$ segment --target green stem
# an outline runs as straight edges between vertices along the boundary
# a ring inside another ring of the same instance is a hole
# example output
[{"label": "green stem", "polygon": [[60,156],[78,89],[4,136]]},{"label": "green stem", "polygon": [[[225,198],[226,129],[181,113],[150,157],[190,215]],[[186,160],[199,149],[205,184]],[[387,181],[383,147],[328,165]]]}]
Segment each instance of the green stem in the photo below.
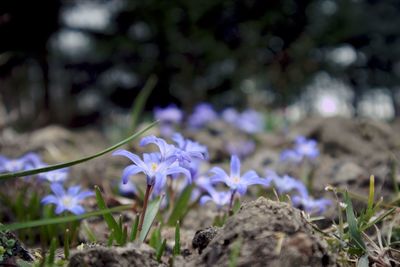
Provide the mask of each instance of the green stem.
[{"label": "green stem", "polygon": [[231,195],[229,207],[229,211],[228,215],[230,216],[233,215],[233,203],[234,197],[236,193],[236,190],[233,190]]}]

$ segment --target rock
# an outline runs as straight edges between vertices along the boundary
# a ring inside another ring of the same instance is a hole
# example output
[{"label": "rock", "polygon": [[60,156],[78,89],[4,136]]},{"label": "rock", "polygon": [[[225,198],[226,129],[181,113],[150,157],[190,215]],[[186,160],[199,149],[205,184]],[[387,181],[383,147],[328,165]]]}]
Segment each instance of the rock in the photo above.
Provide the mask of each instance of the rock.
[{"label": "rock", "polygon": [[301,211],[290,206],[286,203],[276,202],[262,198],[257,199],[242,206],[237,214],[229,218],[225,224],[204,250],[202,254],[192,258],[192,260],[183,266],[228,266],[236,249],[238,252],[236,266],[274,266],[278,267],[307,266],[336,266],[336,255],[331,254],[328,250],[328,246],[326,242],[304,217]]},{"label": "rock", "polygon": [[145,244],[131,243],[124,247],[106,247],[100,246],[86,249],[82,251],[78,251],[72,254],[68,266],[73,267],[83,266],[87,267],[96,266],[101,267],[105,266],[110,267],[128,267],[135,266],[146,267],[167,266],[155,260],[155,250]]},{"label": "rock", "polygon": [[197,231],[192,241],[192,245],[193,249],[198,249],[199,254],[201,254],[203,249],[207,247],[211,240],[217,235],[218,231],[219,228],[215,227],[208,227],[208,228],[200,230]]}]

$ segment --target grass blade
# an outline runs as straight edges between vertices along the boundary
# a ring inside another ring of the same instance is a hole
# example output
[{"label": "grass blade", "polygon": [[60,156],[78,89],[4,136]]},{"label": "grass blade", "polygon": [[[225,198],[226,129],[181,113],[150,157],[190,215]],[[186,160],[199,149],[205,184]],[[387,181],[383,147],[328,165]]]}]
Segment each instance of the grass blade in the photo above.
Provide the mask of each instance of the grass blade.
[{"label": "grass blade", "polygon": [[70,233],[69,229],[67,229],[65,230],[64,239],[64,258],[67,259],[69,258],[70,250]]},{"label": "grass blade", "polygon": [[190,200],[193,187],[194,186],[190,185],[185,188],[182,192],[174,206],[174,207],[168,221],[168,225],[170,226],[174,226],[175,225],[177,221],[182,221],[183,216],[185,215],[189,205]]},{"label": "grass blade", "polygon": [[180,238],[180,226],[179,221],[177,221],[175,231],[175,243],[173,249],[173,256],[180,255],[181,251]]},{"label": "grass blade", "polygon": [[137,215],[134,223],[132,227],[130,239],[130,242],[133,242],[136,238],[138,230],[139,220],[140,217],[141,216]]},{"label": "grass blade", "polygon": [[[119,245],[123,245],[123,232],[121,227],[120,226],[111,214],[112,213],[107,213],[103,214],[103,217],[106,222],[108,226],[109,230],[114,232],[114,237],[117,242]],[[104,210],[107,209],[106,203],[105,202],[101,194],[100,190],[98,186],[95,186],[96,199],[100,210]]]},{"label": "grass blade", "polygon": [[135,130],[138,123],[139,118],[144,108],[146,102],[156,84],[158,79],[155,75],[151,75],[142,89],[136,98],[133,105],[132,112],[131,110],[132,123],[131,128],[132,126],[132,130]]},{"label": "grass blade", "polygon": [[165,238],[159,247],[156,252],[156,258],[158,262],[161,262],[161,258],[164,253],[166,246],[166,240]]},{"label": "grass blade", "polygon": [[372,217],[374,210],[373,211],[374,199],[374,193],[375,183],[375,179],[373,175],[370,176],[369,193],[368,204],[366,213],[368,220]]},{"label": "grass blade", "polygon": [[72,215],[63,217],[49,218],[38,220],[23,222],[16,223],[3,225],[0,224],[0,231],[12,231],[21,229],[30,228],[55,224],[59,224],[64,223],[71,222],[91,217],[98,216],[113,212],[118,212],[131,209],[131,205],[123,205],[108,209],[95,211],[86,213],[81,215]]},{"label": "grass blade", "polygon": [[345,199],[346,207],[346,215],[349,229],[350,239],[355,246],[356,248],[360,249],[364,252],[366,251],[366,247],[361,237],[361,232],[359,228],[358,227],[357,222],[351,200],[348,195],[347,190],[344,195]]},{"label": "grass blade", "polygon": [[143,242],[145,240],[148,233],[154,221],[160,207],[162,200],[164,196],[162,194],[162,196],[153,201],[150,202],[147,208],[147,210],[144,219],[142,230],[140,233],[139,239]]},{"label": "grass blade", "polygon": [[52,238],[49,250],[49,254],[46,259],[46,264],[49,266],[53,266],[53,265],[55,261],[55,254],[57,241],[56,238]]},{"label": "grass blade", "polygon": [[112,151],[117,148],[135,139],[158,123],[159,122],[155,121],[147,126],[142,130],[121,141],[114,145],[104,150],[93,155],[76,160],[71,161],[64,163],[56,164],[41,168],[23,171],[10,173],[0,174],[0,180],[1,180],[26,176],[34,175],[39,173],[46,172],[71,166],[75,165],[94,159]]}]

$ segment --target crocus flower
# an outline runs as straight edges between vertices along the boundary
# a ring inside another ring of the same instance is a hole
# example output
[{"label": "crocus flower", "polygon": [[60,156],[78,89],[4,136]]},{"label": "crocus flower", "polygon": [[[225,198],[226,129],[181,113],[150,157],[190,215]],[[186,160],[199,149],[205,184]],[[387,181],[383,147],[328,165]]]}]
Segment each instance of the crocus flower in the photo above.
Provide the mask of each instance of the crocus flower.
[{"label": "crocus flower", "polygon": [[122,179],[123,183],[127,183],[130,176],[140,173],[145,173],[147,181],[147,185],[154,186],[155,193],[160,193],[164,187],[166,183],[167,176],[170,175],[179,173],[185,175],[191,182],[191,176],[190,172],[186,169],[180,166],[176,158],[170,157],[164,160],[160,153],[148,153],[143,154],[143,160],[138,156],[126,150],[118,150],[113,153],[114,157],[116,155],[127,157],[134,163],[128,166],[123,170]]},{"label": "crocus flower", "polygon": [[56,204],[56,209],[54,213],[59,214],[66,210],[71,212],[76,215],[83,214],[85,211],[83,207],[80,203],[86,198],[94,195],[94,193],[90,191],[80,191],[80,186],[74,186],[70,187],[66,192],[62,185],[58,183],[51,184],[51,189],[54,194],[46,195],[41,201],[41,203],[46,204]]},{"label": "crocus flower", "polygon": [[212,188],[211,188],[207,191],[209,195],[202,196],[199,201],[200,203],[200,205],[204,205],[206,202],[211,201],[212,201],[217,205],[218,209],[222,208],[225,205],[229,204],[232,196],[232,193],[229,191],[217,191]]},{"label": "crocus flower", "polygon": [[319,155],[319,150],[316,141],[312,139],[308,139],[303,136],[298,136],[295,141],[295,146],[294,148],[297,153],[306,158],[314,159],[318,157]]},{"label": "crocus flower", "polygon": [[191,128],[198,129],[211,122],[212,121],[216,120],[218,116],[211,105],[207,103],[201,103],[196,106],[193,113],[192,114],[188,119],[188,123]]},{"label": "crocus flower", "polygon": [[310,196],[307,194],[301,194],[303,195],[298,195],[292,196],[292,201],[294,205],[295,206],[300,208],[304,210],[308,213],[312,214],[316,213],[317,214],[321,214],[325,212],[328,206],[332,204],[330,200],[325,198],[315,199]]},{"label": "crocus flower", "polygon": [[307,190],[305,186],[301,181],[287,175],[285,175],[281,177],[274,172],[267,169],[266,174],[266,178],[271,181],[274,187],[280,195],[281,194],[288,193],[294,190],[298,192],[303,195],[307,194]]},{"label": "crocus flower", "polygon": [[0,172],[14,172],[27,170],[35,168],[35,167],[40,161],[40,159],[38,155],[34,153],[28,153],[23,156],[19,158],[13,159],[8,158],[4,156],[0,156]]},{"label": "crocus flower", "polygon": [[174,131],[174,127],[175,125],[179,125],[182,121],[183,117],[183,112],[178,108],[174,105],[169,105],[168,107],[164,108],[155,108],[154,113],[154,115],[155,119],[160,121],[160,130],[162,135],[168,137],[172,135]]},{"label": "crocus flower", "polygon": [[240,170],[240,160],[236,155],[232,155],[231,159],[230,170],[230,176],[224,170],[219,167],[214,167],[209,171],[214,174],[211,178],[212,183],[219,182],[224,182],[233,192],[237,192],[241,195],[244,195],[249,185],[260,184],[265,186],[269,186],[269,180],[260,178],[255,171],[248,171],[241,177]]}]

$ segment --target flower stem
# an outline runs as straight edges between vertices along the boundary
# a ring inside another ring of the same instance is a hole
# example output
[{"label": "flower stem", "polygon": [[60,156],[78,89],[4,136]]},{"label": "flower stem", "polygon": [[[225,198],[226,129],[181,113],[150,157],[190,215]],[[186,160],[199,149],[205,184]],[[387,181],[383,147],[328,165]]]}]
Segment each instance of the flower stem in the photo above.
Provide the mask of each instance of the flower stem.
[{"label": "flower stem", "polygon": [[229,214],[228,214],[229,216],[233,215],[233,205],[234,197],[236,193],[236,190],[233,190],[231,195],[229,207]]},{"label": "flower stem", "polygon": [[152,189],[152,185],[147,185],[147,186],[144,198],[143,207],[142,212],[140,216],[140,219],[138,227],[138,230],[139,236],[144,222],[144,219],[147,207],[150,194]]}]

